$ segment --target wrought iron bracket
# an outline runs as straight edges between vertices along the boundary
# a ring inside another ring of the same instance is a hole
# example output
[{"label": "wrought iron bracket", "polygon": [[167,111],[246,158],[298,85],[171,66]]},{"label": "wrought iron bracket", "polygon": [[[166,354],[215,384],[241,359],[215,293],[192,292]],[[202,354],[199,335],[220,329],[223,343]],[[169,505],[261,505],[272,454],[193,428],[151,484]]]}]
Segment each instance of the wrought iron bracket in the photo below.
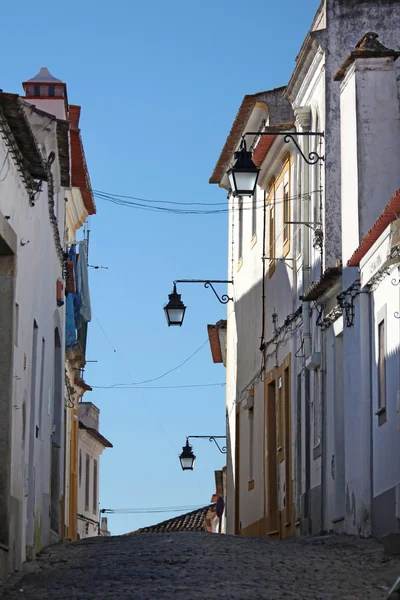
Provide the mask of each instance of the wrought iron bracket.
[{"label": "wrought iron bracket", "polygon": [[186,440],[188,441],[188,440],[192,438],[199,439],[207,439],[211,442],[215,443],[220,453],[225,454],[227,453],[227,447],[225,446],[220,446],[216,440],[219,439],[226,439],[226,436],[187,436]]},{"label": "wrought iron bracket", "polygon": [[320,140],[324,139],[324,132],[293,132],[271,131],[266,132],[245,132],[242,137],[243,140],[247,135],[262,136],[280,136],[284,138],[284,142],[287,143],[293,142],[299,153],[308,165],[314,165],[325,160],[325,157],[320,155],[315,151],[309,152],[308,157],[304,154],[297,140],[297,136],[306,136],[310,137],[314,136],[318,136]]},{"label": "wrought iron bracket", "polygon": [[354,299],[360,292],[360,282],[358,281],[353,283],[349,288],[337,296],[338,305],[343,312],[344,319],[346,327],[351,327],[354,325],[355,313]]},{"label": "wrought iron bracket", "polygon": [[294,266],[289,264],[288,260],[289,262],[290,260],[293,264],[296,259],[289,257],[274,257],[262,256],[262,260],[274,261],[281,262],[287,262],[287,264],[286,266],[293,270],[294,268]]},{"label": "wrought iron bracket", "polygon": [[173,282],[174,284],[181,283],[203,283],[205,288],[211,288],[218,300],[222,304],[226,304],[230,301],[233,301],[233,298],[228,296],[227,294],[222,294],[220,297],[213,285],[214,284],[233,284],[233,280],[199,280],[183,279],[181,280],[176,280]]}]

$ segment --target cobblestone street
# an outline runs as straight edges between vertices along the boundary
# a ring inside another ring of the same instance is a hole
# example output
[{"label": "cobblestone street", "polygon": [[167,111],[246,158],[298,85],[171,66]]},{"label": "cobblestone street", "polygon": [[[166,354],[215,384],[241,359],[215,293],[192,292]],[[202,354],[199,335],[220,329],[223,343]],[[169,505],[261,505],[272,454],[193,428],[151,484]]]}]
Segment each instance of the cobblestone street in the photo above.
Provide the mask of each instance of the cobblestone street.
[{"label": "cobblestone street", "polygon": [[41,554],[36,562],[25,566],[25,573],[13,575],[3,586],[0,599],[17,600],[70,600],[74,599],[91,600],[175,598],[189,600],[197,598],[228,599],[340,599],[384,599],[400,571],[400,560],[384,556],[382,546],[371,540],[360,540],[349,537],[329,536],[298,541],[278,541],[201,533],[175,533],[171,534],[143,534],[120,537],[91,538],[74,543],[65,543],[51,548]]}]

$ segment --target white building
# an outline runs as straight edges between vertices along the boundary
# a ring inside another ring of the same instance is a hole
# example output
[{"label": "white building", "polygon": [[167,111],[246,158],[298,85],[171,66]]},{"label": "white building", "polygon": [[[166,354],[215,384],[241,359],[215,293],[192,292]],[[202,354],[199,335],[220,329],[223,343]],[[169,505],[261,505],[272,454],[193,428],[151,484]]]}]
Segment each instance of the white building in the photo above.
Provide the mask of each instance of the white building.
[{"label": "white building", "polygon": [[[293,74],[286,88],[245,97],[210,180],[229,190],[229,278],[234,280],[227,316],[227,532],[276,537],[333,531],[366,535],[397,531],[400,475],[394,459],[390,467],[384,463],[392,453],[399,458],[396,419],[385,425],[383,415],[396,410],[399,369],[389,365],[387,356],[396,356],[397,334],[379,328],[384,312],[398,312],[398,289],[386,282],[371,295],[360,293],[358,262],[352,256],[400,185],[398,163],[400,151],[397,52],[389,49],[396,47],[400,18],[400,1],[350,2],[346,0],[323,0],[297,58]],[[246,132],[265,133],[245,136],[260,171],[255,197],[233,198],[226,173]],[[385,372],[387,409],[375,405]],[[285,143],[283,132],[310,133]],[[379,340],[385,340],[385,349],[379,352]],[[325,159],[318,161],[314,152]]]},{"label": "white building", "polygon": [[[99,433],[99,409],[93,404],[89,402],[79,402],[79,432],[78,455],[78,482],[79,487],[78,496],[78,539],[100,535],[99,530],[100,517],[99,494],[99,483],[100,457],[104,449],[113,447],[111,443]],[[101,525],[102,535],[107,535],[107,523],[102,518]]]},{"label": "white building", "polygon": [[18,568],[24,560],[33,558],[38,550],[61,537],[61,510],[64,418],[64,337],[65,309],[63,299],[63,287],[65,211],[64,193],[69,181],[68,124],[62,115],[57,118],[36,108],[16,95],[0,92],[1,139],[0,144],[0,265],[1,343],[0,356],[0,446],[2,450],[0,465],[0,563],[1,575]]}]

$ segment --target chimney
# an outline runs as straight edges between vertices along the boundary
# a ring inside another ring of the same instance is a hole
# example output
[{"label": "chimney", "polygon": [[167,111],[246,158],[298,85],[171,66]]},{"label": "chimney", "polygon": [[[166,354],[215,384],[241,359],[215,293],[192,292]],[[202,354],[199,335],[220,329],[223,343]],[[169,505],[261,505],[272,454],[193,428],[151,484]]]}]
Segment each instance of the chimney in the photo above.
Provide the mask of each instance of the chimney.
[{"label": "chimney", "polygon": [[79,419],[85,426],[96,430],[97,432],[99,429],[99,415],[100,409],[90,402],[79,402]]},{"label": "chimney", "polygon": [[346,263],[365,235],[375,222],[392,195],[400,186],[400,171],[398,167],[398,158],[400,154],[400,131],[398,90],[394,63],[400,53],[387,48],[379,42],[377,33],[369,32],[363,36],[337,73],[333,79],[341,82],[340,87],[341,157],[342,247],[343,263]]},{"label": "chimney", "polygon": [[42,67],[36,76],[30,79],[22,84],[25,94],[25,99],[38,108],[61,119],[66,119],[68,111],[67,91],[66,84],[52,75],[46,67]]}]

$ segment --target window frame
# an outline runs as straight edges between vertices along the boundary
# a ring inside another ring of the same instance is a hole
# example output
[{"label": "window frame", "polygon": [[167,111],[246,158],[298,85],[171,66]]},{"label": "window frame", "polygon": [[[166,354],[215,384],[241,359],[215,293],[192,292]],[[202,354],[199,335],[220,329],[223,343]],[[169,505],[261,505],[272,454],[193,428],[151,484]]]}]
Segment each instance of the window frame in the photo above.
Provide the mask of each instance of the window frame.
[{"label": "window frame", "polygon": [[98,514],[98,460],[94,459],[93,462],[93,496],[92,500],[93,508],[93,514],[96,515]]},{"label": "window frame", "polygon": [[378,317],[377,332],[377,348],[378,352],[377,361],[377,409],[376,414],[379,418],[379,425],[383,424],[387,419],[386,415],[387,409],[387,367],[386,363],[387,347],[387,339],[386,314],[383,314],[380,319]]},{"label": "window frame", "polygon": [[268,268],[269,278],[272,277],[276,269],[276,198],[276,181],[274,177],[269,181],[269,189],[266,201],[268,209],[269,230],[268,239],[269,243],[268,256],[271,257],[269,261],[269,270]]},{"label": "window frame", "polygon": [[243,198],[239,196],[238,201],[238,255],[237,259],[239,264],[243,259]]},{"label": "window frame", "polygon": [[251,238],[252,242],[256,237],[257,229],[257,185],[254,191],[252,199],[252,229],[251,234],[252,232]]},{"label": "window frame", "polygon": [[[283,191],[282,198],[282,225],[283,229],[282,233],[283,247],[283,259],[290,253],[291,239],[291,225],[287,222],[291,220],[291,201],[290,197],[291,189],[291,168],[292,162],[290,153],[287,153],[284,157],[282,163],[282,170],[281,174]],[[285,181],[286,174],[288,179]]]},{"label": "window frame", "polygon": [[85,511],[89,513],[90,505],[90,457],[88,453],[86,453],[85,470]]}]

